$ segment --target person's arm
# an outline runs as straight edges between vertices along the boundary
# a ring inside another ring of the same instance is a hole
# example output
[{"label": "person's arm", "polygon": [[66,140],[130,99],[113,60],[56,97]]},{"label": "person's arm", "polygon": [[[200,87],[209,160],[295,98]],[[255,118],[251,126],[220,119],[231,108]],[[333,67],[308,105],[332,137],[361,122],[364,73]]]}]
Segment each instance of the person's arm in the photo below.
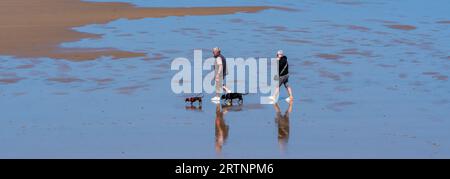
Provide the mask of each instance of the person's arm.
[{"label": "person's arm", "polygon": [[217,76],[219,76],[222,72],[222,68],[223,70],[222,66],[223,68],[222,64],[220,64],[218,65],[219,69],[217,71]]},{"label": "person's arm", "polygon": [[289,74],[285,72],[288,71],[289,71],[289,64],[287,59],[285,56],[285,64],[286,68],[284,73]]},{"label": "person's arm", "polygon": [[287,65],[286,70],[289,70],[289,63],[287,59],[286,61],[286,67]]},{"label": "person's arm", "polygon": [[289,64],[287,60],[286,61],[287,69],[285,70],[289,71]]}]

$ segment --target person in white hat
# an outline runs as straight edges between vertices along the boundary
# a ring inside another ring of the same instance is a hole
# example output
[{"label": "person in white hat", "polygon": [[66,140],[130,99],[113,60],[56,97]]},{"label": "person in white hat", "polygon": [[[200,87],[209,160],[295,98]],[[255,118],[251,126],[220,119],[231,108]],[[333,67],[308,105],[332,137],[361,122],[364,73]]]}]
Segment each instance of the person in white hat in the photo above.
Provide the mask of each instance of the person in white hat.
[{"label": "person in white hat", "polygon": [[277,99],[279,94],[279,88],[282,86],[280,85],[284,85],[287,90],[289,97],[285,99],[288,102],[293,100],[294,99],[293,95],[292,90],[288,82],[289,80],[289,67],[287,58],[282,50],[279,50],[276,55],[277,56],[278,64],[278,69],[279,75],[278,73],[279,81],[279,85],[275,90],[274,95],[270,98],[273,100]]}]

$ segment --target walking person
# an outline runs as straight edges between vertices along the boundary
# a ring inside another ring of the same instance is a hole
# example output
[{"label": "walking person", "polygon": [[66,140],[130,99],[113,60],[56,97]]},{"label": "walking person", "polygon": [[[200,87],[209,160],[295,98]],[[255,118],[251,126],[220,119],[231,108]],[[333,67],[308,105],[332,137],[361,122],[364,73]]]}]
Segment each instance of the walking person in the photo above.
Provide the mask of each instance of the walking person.
[{"label": "walking person", "polygon": [[228,93],[232,92],[226,87],[224,80],[228,72],[227,70],[226,59],[221,53],[221,52],[220,48],[216,47],[214,48],[213,49],[213,54],[215,59],[214,66],[215,74],[216,92],[216,96],[211,99],[213,102],[217,102],[220,101],[220,96],[222,92],[222,89]]},{"label": "walking person", "polygon": [[280,88],[283,84],[287,90],[289,97],[285,99],[288,102],[293,100],[294,98],[292,92],[292,90],[289,84],[289,67],[287,58],[282,50],[279,50],[276,55],[277,56],[278,64],[278,69],[279,75],[278,73],[279,86],[277,86],[275,90],[274,95],[270,97],[272,101],[277,101],[279,93]]}]

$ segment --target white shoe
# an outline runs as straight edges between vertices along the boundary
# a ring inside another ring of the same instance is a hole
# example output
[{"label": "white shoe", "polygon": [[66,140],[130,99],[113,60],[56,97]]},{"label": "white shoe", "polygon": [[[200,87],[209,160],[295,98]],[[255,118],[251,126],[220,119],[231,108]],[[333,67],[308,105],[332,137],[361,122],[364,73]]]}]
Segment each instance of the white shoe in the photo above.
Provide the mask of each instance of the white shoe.
[{"label": "white shoe", "polygon": [[278,103],[278,99],[275,97],[273,96],[269,96],[271,97],[268,97],[270,101],[268,102],[271,104],[273,104]]},{"label": "white shoe", "polygon": [[266,103],[267,104],[276,104],[276,102],[272,100],[271,100]]},{"label": "white shoe", "polygon": [[271,101],[275,101],[275,97],[274,96],[270,96],[269,98]]},{"label": "white shoe", "polygon": [[211,101],[220,101],[220,98],[216,96],[212,98],[211,97]]}]

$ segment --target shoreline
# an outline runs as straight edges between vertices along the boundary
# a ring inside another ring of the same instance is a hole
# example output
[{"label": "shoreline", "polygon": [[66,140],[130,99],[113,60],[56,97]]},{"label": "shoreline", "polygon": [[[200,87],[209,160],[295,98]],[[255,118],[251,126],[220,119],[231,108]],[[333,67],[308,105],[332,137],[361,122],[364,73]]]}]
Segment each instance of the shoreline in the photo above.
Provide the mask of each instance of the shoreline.
[{"label": "shoreline", "polygon": [[43,0],[39,1],[19,0],[4,0],[0,2],[1,9],[0,14],[0,55],[11,56],[22,58],[35,58],[44,57],[77,61],[94,60],[102,56],[110,56],[115,59],[121,58],[138,57],[145,57],[145,53],[133,52],[107,48],[102,49],[90,48],[82,49],[78,48],[74,49],[60,47],[60,43],[77,41],[86,38],[100,38],[102,34],[92,34],[75,31],[73,28],[91,24],[105,24],[114,20],[122,18],[132,19],[153,18],[161,18],[171,16],[181,16],[194,15],[198,16],[215,15],[232,14],[241,12],[246,13],[253,13],[272,8],[263,6],[227,7],[200,7],[178,8],[141,8],[128,3],[102,2],[89,2],[78,0]]}]

